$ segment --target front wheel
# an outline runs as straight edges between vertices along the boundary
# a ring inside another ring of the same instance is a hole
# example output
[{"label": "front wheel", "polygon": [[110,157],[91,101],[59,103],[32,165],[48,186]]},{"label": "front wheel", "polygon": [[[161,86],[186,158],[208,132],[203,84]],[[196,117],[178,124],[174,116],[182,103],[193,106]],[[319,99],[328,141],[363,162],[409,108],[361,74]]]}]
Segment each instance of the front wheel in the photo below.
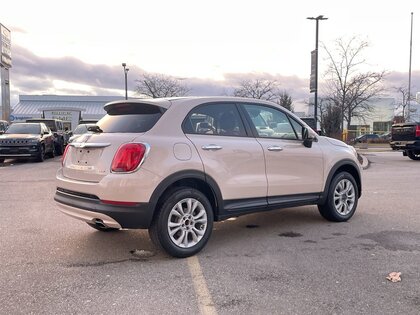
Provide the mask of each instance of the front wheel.
[{"label": "front wheel", "polygon": [[206,196],[199,191],[191,188],[181,188],[166,195],[162,205],[156,214],[149,229],[149,234],[154,244],[164,250],[172,256],[180,258],[188,257],[197,253],[205,246],[211,235],[213,224],[213,214],[212,207]]},{"label": "front wheel", "polygon": [[354,214],[356,210],[358,202],[358,188],[356,182],[351,174],[347,172],[340,172],[332,179],[325,204],[321,205],[318,205],[319,212],[326,220],[337,222],[344,222],[350,219]]},{"label": "front wheel", "polygon": [[407,155],[410,159],[415,160],[420,160],[420,153],[415,152],[411,150],[408,150],[407,153]]},{"label": "front wheel", "polygon": [[64,151],[64,147],[63,143],[56,143],[55,146],[55,151],[56,155],[62,155]]},{"label": "front wheel", "polygon": [[44,145],[40,145],[38,155],[36,161],[39,162],[43,162],[45,158],[45,149]]},{"label": "front wheel", "polygon": [[51,149],[50,156],[52,158],[54,158],[56,155],[56,153],[54,144],[53,144]]}]

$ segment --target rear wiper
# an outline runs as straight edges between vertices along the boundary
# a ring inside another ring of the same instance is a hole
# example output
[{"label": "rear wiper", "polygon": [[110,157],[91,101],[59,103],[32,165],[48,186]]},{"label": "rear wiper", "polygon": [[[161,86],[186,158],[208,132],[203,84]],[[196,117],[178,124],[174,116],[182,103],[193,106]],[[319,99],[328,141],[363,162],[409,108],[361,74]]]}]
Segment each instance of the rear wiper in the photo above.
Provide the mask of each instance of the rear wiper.
[{"label": "rear wiper", "polygon": [[102,133],[103,131],[99,126],[95,125],[95,126],[88,127],[88,129],[86,130],[97,133]]}]

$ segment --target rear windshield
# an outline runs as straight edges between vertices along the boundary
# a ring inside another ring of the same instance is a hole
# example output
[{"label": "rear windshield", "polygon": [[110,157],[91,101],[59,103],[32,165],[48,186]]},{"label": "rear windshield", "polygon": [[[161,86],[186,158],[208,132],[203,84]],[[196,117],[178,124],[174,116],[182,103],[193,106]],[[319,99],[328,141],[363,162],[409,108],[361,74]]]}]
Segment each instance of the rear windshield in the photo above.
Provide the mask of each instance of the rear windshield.
[{"label": "rear windshield", "polygon": [[101,119],[96,125],[105,133],[144,133],[151,129],[160,118],[163,115],[164,109],[158,106],[143,104],[117,104],[114,106],[106,108],[108,114]]}]

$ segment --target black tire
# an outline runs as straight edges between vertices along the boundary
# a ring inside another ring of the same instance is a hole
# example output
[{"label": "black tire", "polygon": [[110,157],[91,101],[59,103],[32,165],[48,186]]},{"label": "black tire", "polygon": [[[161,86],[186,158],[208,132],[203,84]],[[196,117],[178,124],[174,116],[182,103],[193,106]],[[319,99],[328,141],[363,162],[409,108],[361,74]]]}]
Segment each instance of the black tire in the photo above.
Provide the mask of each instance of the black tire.
[{"label": "black tire", "polygon": [[43,144],[41,146],[40,144],[38,155],[36,159],[37,162],[43,162],[45,159],[45,148]]},{"label": "black tire", "polygon": [[118,228],[104,227],[91,223],[89,223],[87,222],[88,225],[93,228],[99,231],[104,232],[111,232],[120,230]]},{"label": "black tire", "polygon": [[50,157],[53,158],[56,156],[56,152],[55,147],[53,144],[52,146],[50,154]]},{"label": "black tire", "polygon": [[415,160],[420,160],[420,154],[416,154],[415,152],[411,150],[407,150],[407,155],[410,159]]},{"label": "black tire", "polygon": [[4,163],[5,158],[4,160],[4,158],[0,158],[0,163]]},{"label": "black tire", "polygon": [[61,155],[64,153],[64,147],[63,143],[57,143],[55,146],[55,150],[56,154],[60,156]]},{"label": "black tire", "polygon": [[[174,257],[183,258],[194,255],[203,249],[209,239],[212,232],[213,224],[213,212],[212,207],[206,196],[198,190],[192,188],[183,187],[174,190],[165,196],[160,208],[156,210],[155,216],[149,229],[149,234],[154,244],[165,251],[170,255]],[[170,228],[174,233],[170,234]],[[179,204],[182,206],[180,210]]]},{"label": "black tire", "polygon": [[330,184],[326,202],[323,204],[317,206],[322,217],[329,221],[338,222],[344,222],[350,219],[354,214],[356,210],[358,202],[358,187],[352,175],[347,172],[340,172],[334,176]]}]

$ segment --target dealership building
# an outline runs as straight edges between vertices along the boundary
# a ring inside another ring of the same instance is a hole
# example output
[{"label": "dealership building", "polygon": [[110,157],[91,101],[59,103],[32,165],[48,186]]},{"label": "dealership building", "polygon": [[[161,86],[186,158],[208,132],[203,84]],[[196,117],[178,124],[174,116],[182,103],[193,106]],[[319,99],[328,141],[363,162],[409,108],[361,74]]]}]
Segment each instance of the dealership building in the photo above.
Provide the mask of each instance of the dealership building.
[{"label": "dealership building", "polygon": [[21,122],[31,118],[48,118],[59,119],[63,121],[65,127],[72,131],[78,124],[80,120],[98,120],[103,117],[106,113],[103,108],[105,104],[109,102],[124,99],[120,96],[81,96],[59,95],[20,95],[18,103],[12,107],[10,117],[10,122]]}]

